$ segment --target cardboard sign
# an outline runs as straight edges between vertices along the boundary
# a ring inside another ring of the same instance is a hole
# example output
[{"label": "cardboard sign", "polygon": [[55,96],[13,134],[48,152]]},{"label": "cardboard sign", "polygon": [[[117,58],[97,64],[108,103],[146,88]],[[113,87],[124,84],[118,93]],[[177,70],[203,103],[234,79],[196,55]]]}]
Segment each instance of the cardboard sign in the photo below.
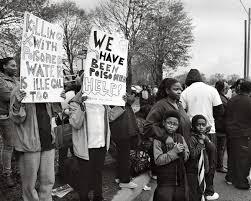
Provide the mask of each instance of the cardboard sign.
[{"label": "cardboard sign", "polygon": [[127,65],[128,43],[129,41],[114,35],[111,35],[102,31],[96,29],[92,29],[90,37],[88,50],[85,68],[85,75],[83,79],[83,92],[84,96],[88,96],[87,103],[109,105],[116,105],[121,106],[126,105],[122,97],[126,94],[126,85]]},{"label": "cardboard sign", "polygon": [[63,90],[63,65],[62,61],[63,49],[63,30],[58,25],[52,24],[25,11],[21,50],[21,60],[20,79],[21,89],[25,91],[27,95],[22,102],[27,103],[50,102],[61,102],[63,99],[59,96]]}]

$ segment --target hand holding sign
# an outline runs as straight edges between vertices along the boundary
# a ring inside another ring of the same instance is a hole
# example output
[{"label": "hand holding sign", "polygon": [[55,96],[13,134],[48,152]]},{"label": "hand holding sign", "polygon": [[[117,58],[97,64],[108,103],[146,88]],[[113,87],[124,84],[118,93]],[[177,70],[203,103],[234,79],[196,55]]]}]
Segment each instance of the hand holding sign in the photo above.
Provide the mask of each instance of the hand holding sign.
[{"label": "hand holding sign", "polygon": [[26,92],[22,90],[19,90],[16,95],[16,97],[18,101],[18,102],[22,102],[22,101],[25,97],[26,96]]}]

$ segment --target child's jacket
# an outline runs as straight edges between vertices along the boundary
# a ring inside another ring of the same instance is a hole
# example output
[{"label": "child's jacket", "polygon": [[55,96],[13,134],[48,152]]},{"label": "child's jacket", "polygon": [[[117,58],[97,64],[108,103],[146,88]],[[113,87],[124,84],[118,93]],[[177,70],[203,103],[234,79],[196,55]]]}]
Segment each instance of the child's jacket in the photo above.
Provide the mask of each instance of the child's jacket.
[{"label": "child's jacket", "polygon": [[[157,166],[156,168],[157,182],[159,186],[176,186],[185,185],[186,177],[184,162],[188,159],[189,153],[188,147],[183,137],[179,134],[174,134],[173,136],[169,136],[166,140],[164,143],[164,141],[154,140],[154,144],[153,148],[154,154],[154,159]],[[185,147],[185,152],[183,153],[178,154],[174,151],[173,147],[175,142],[180,143],[182,143]],[[170,142],[170,138],[171,138],[173,142],[170,147],[170,143],[168,143],[168,141]]]},{"label": "child's jacket", "polygon": [[205,173],[207,173],[209,172],[209,168],[213,168],[213,167],[215,163],[216,149],[214,144],[210,141],[208,137],[204,140],[204,144],[201,144],[199,141],[199,137],[197,134],[193,133],[192,134],[192,135],[188,144],[190,152],[190,156],[189,159],[186,164],[186,169],[188,174],[198,174],[198,165],[199,159],[201,152],[201,150],[203,150],[204,158],[204,163]]}]

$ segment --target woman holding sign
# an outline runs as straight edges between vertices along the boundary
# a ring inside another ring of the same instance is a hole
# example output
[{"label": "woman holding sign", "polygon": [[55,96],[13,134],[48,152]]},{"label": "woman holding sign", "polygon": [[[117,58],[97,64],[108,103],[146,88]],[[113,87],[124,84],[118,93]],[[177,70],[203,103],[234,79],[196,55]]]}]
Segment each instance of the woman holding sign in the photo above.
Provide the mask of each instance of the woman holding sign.
[{"label": "woman holding sign", "polygon": [[[55,136],[53,130],[51,121],[53,115],[61,110],[58,104],[44,103],[22,103],[22,101],[26,95],[25,91],[21,91],[19,86],[12,91],[10,102],[10,117],[14,123],[16,130],[15,150],[18,152],[19,159],[19,163],[22,185],[22,196],[24,201],[52,201],[51,194],[55,179],[54,166],[55,153],[54,144]],[[35,187],[37,179],[39,178],[39,186],[38,191]]]},{"label": "woman holding sign", "polygon": [[11,161],[13,149],[13,138],[14,132],[13,128],[12,123],[9,119],[9,108],[10,96],[11,92],[13,89],[17,84],[16,73],[17,75],[17,68],[15,60],[11,57],[6,57],[8,58],[1,59],[0,62],[0,133],[2,137],[3,141],[2,159],[3,169],[3,173],[5,177],[5,182],[9,188],[15,185],[15,183],[11,176],[12,174],[11,165]]},{"label": "woman holding sign", "polygon": [[[82,97],[82,88],[77,94],[70,102],[70,116],[69,121],[72,126],[72,137],[74,154],[78,162],[79,169],[78,182],[77,180],[78,187],[77,191],[78,191],[80,197],[80,201],[89,201],[88,194],[90,190],[90,184],[93,184],[94,196],[93,201],[103,201],[102,190],[102,170],[103,170],[106,152],[108,151],[110,143],[110,133],[108,112],[109,110],[108,106],[103,105],[99,104],[95,104],[85,103],[86,97]],[[83,84],[83,79],[84,73],[80,78],[80,83]]]}]

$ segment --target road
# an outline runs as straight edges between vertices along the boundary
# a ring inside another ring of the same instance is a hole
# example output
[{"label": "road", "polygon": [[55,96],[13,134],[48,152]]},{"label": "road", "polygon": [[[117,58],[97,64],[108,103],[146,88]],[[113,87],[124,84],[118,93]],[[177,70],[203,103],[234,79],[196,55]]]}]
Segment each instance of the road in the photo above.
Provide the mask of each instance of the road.
[{"label": "road", "polygon": [[[251,201],[251,190],[239,190],[230,185],[227,185],[224,180],[224,175],[226,174],[216,173],[215,182],[215,191],[219,193],[220,197],[218,200],[219,201]],[[152,198],[154,190],[156,186],[156,182],[151,180],[150,183],[149,183],[152,188],[152,190],[150,191],[142,191],[142,193],[133,200],[136,201],[152,201]]]},{"label": "road", "polygon": [[[214,187],[216,192],[219,193],[220,197],[219,197],[218,201],[251,201],[251,190],[239,190],[235,188],[231,185],[226,184],[225,181],[224,176],[225,178],[225,174],[220,173],[216,173],[214,181]],[[154,190],[156,187],[156,181],[151,180],[150,183],[149,183],[152,188],[152,190],[147,192],[148,191],[142,191],[142,193],[135,198],[134,201],[152,201],[152,198]],[[224,159],[224,164],[226,167],[227,159],[227,155],[225,152]]]}]

